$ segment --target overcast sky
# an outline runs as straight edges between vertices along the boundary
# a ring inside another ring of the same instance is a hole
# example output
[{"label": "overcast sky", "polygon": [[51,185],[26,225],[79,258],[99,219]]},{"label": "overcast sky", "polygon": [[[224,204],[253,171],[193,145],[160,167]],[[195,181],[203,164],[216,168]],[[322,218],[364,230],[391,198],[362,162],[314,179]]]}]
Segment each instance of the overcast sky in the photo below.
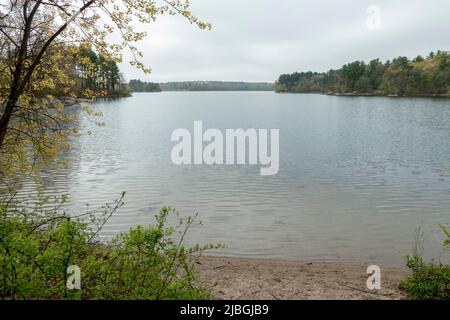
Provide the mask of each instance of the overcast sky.
[{"label": "overcast sky", "polygon": [[[213,24],[212,31],[200,31],[181,17],[168,16],[145,28],[149,35],[138,47],[145,53],[144,61],[153,71],[149,77],[125,63],[120,66],[127,80],[137,78],[147,81],[160,82],[194,80],[259,81],[274,82],[281,73],[290,73],[296,71],[325,71],[331,68],[337,68],[353,60],[368,60],[379,57],[384,60],[401,55],[414,57],[420,54],[425,55],[434,50],[450,50],[450,0],[445,0],[313,0],[191,0],[193,13],[203,20]],[[366,11],[372,5],[377,5],[381,10],[381,30],[371,29],[366,25],[369,15]]]}]

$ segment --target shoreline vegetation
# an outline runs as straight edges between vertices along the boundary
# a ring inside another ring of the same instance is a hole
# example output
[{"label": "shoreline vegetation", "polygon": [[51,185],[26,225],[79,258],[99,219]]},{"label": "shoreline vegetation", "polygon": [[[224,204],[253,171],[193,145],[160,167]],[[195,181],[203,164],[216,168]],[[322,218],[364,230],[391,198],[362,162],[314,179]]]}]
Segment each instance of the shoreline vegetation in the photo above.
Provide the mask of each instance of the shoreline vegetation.
[{"label": "shoreline vegetation", "polygon": [[[106,242],[100,240],[99,235],[107,222],[124,204],[125,192],[121,198],[101,208],[88,210],[85,214],[71,213],[62,209],[67,198],[44,197],[36,207],[31,209],[12,201],[0,202],[2,245],[0,249],[0,296],[9,299],[155,299],[183,299],[196,300],[219,299],[340,299],[405,299],[406,295],[399,286],[402,279],[410,274],[403,268],[383,267],[382,290],[371,291],[367,289],[367,265],[347,262],[302,261],[216,256],[209,256],[207,251],[223,249],[222,244],[210,244],[185,247],[182,241],[193,226],[202,224],[196,221],[197,216],[187,218],[168,206],[155,215],[155,223],[146,227],[138,226]],[[66,283],[70,283],[68,270],[69,266],[79,266],[82,282],[81,290],[67,290]],[[173,218],[180,221],[168,223]]]},{"label": "shoreline vegetation", "polygon": [[[208,244],[185,247],[183,243],[188,231],[202,223],[196,221],[197,216],[185,217],[172,208],[164,207],[155,217],[155,223],[149,226],[138,226],[118,235],[108,242],[103,241],[98,237],[107,222],[124,204],[124,192],[119,200],[96,209],[88,208],[85,214],[66,212],[63,205],[68,198],[42,197],[33,209],[10,200],[0,202],[2,245],[0,249],[0,296],[7,299],[146,299],[179,299],[198,300],[221,299],[322,299],[352,300],[381,299],[447,299],[450,291],[450,269],[448,265],[423,262],[420,249],[405,258],[409,270],[381,265],[382,279],[380,290],[368,290],[367,283],[369,276],[367,272],[368,264],[336,261],[302,261],[215,256],[207,256],[209,249],[215,252],[225,246],[221,244]],[[83,283],[81,290],[68,290],[66,285],[72,277],[68,271],[71,266],[78,266]],[[447,238],[444,243],[445,248],[450,245],[450,230],[444,226],[440,226]],[[419,241],[416,248],[421,248]]]},{"label": "shoreline vegetation", "polygon": [[91,103],[103,99],[114,99],[128,97],[132,95],[128,85],[125,81],[116,61],[101,54],[97,54],[91,47],[84,45],[80,46],[62,46],[65,56],[65,64],[59,71],[66,73],[69,78],[67,82],[62,86],[54,86],[46,92],[46,97],[42,100],[47,100],[50,107],[57,108],[61,104],[66,107],[75,106]]},{"label": "shoreline vegetation", "polygon": [[[138,226],[116,236],[110,241],[101,241],[99,236],[105,224],[123,204],[124,192],[119,200],[96,209],[90,209],[84,214],[67,212],[63,207],[67,198],[53,199],[44,196],[34,208],[15,203],[13,198],[0,202],[0,233],[1,237],[0,256],[0,291],[1,299],[92,300],[110,299],[141,300],[204,300],[212,298],[210,290],[198,280],[197,273],[191,257],[209,249],[221,249],[221,245],[209,245],[185,247],[183,243],[187,232],[197,224],[196,217],[183,217],[172,208],[164,207],[155,217],[155,224],[147,227]],[[168,223],[169,216],[175,217],[178,222]],[[75,271],[70,271],[73,266],[77,266]],[[77,285],[77,281],[82,281],[82,285]],[[51,203],[55,206],[44,206]]]},{"label": "shoreline vegetation", "polygon": [[450,98],[450,94],[434,94],[412,95],[400,95],[396,94],[374,93],[361,93],[355,92],[351,93],[333,92],[328,92],[324,94],[326,95],[333,96],[356,97],[390,97],[395,98],[399,97],[420,98]]},{"label": "shoreline vegetation", "polygon": [[431,52],[426,58],[419,55],[411,61],[408,57],[398,57],[383,63],[380,59],[375,59],[367,63],[363,61],[357,61],[346,64],[342,68],[322,73],[309,71],[281,75],[276,83],[276,93],[314,93],[341,96],[377,96],[400,97],[450,97],[450,53],[446,51]]},{"label": "shoreline vegetation", "polygon": [[106,99],[132,96],[124,77],[119,68],[117,61],[112,58],[96,52],[88,45],[83,45],[78,47],[72,47],[64,48],[67,52],[67,63],[63,71],[68,73],[72,81],[67,83],[66,87],[56,87],[49,93],[54,97],[68,104],[79,102],[91,102],[97,99]]},{"label": "shoreline vegetation", "polygon": [[368,93],[370,92],[362,93],[354,92],[350,93],[340,92],[328,92],[324,93],[318,92],[275,92],[281,94],[315,94],[331,96],[344,97],[378,97],[401,98],[450,98],[450,95],[446,94],[435,94],[413,95],[398,95],[394,94],[376,93]]}]

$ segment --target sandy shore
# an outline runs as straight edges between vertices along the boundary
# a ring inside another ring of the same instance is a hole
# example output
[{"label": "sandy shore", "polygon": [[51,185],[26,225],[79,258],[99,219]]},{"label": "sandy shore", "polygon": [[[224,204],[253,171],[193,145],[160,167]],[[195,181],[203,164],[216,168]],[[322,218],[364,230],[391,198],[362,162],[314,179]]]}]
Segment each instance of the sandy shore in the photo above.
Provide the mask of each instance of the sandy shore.
[{"label": "sandy shore", "polygon": [[243,299],[255,300],[264,299],[278,299],[297,300],[318,299],[322,300],[331,299],[344,300],[349,299],[353,300],[370,299],[405,299],[404,295],[398,288],[398,284],[401,278],[407,274],[406,270],[382,268],[382,288],[378,291],[367,290],[366,282],[368,277],[366,273],[367,266],[328,262],[296,262],[288,261],[219,257],[198,257],[196,261],[198,271],[203,282],[212,288],[216,299],[238,300]]}]

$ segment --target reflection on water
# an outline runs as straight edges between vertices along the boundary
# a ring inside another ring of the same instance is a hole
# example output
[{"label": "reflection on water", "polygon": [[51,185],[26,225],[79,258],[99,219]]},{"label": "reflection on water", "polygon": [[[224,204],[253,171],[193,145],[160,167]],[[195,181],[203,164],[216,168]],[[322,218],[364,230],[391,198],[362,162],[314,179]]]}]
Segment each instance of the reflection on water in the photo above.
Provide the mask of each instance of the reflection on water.
[{"label": "reflection on water", "polygon": [[[69,193],[72,200],[70,207],[76,211],[83,210],[86,203],[96,205],[117,199],[122,191],[127,191],[126,205],[108,224],[105,231],[106,236],[125,230],[134,225],[152,223],[155,212],[165,205],[170,205],[187,214],[199,213],[204,225],[191,232],[190,242],[223,242],[228,246],[220,254],[297,259],[340,259],[401,264],[403,255],[410,252],[414,229],[422,224],[427,240],[425,248],[430,255],[441,255],[438,223],[450,223],[450,101],[437,99],[338,97],[315,95],[281,95],[265,92],[203,92],[169,93],[137,93],[132,98],[96,103],[93,108],[104,113],[107,128],[97,128],[90,122],[82,119],[82,125],[92,129],[95,134],[73,141],[71,150],[65,155],[71,160],[68,168],[54,168],[43,173],[48,193]],[[257,128],[280,129],[280,173],[275,176],[260,176],[258,166],[174,166],[170,159],[172,130],[179,128],[192,129],[194,120],[202,120],[205,128]],[[23,185],[23,193],[33,192],[33,183]]]}]

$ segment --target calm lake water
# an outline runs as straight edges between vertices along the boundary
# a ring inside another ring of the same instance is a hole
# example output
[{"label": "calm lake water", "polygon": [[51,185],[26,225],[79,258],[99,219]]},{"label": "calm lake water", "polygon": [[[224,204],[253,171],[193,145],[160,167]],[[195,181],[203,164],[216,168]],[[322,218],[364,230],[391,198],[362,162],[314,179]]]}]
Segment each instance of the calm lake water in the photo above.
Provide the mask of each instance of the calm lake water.
[{"label": "calm lake water", "polygon": [[[77,212],[83,209],[85,204],[97,205],[119,198],[121,191],[127,191],[126,204],[106,226],[105,236],[126,230],[135,225],[152,223],[154,214],[163,206],[169,205],[190,216],[197,212],[204,225],[193,229],[187,243],[223,242],[228,247],[219,254],[252,257],[362,261],[397,265],[402,263],[404,255],[410,253],[415,229],[422,226],[425,236],[425,251],[430,256],[442,256],[438,223],[450,223],[450,100],[413,98],[356,97],[335,97],[319,95],[276,94],[269,92],[167,92],[134,94],[131,98],[96,103],[93,108],[104,113],[105,128],[97,128],[84,118],[82,126],[92,129],[93,134],[73,141],[71,150],[65,155],[70,161],[68,168],[54,168],[43,174],[49,192],[57,194],[66,193],[71,197],[70,208]],[[171,161],[171,150],[175,143],[170,140],[171,132],[178,128],[188,128],[192,133],[194,120],[202,120],[204,128],[232,129],[239,128],[257,128],[280,129],[280,171],[276,176],[259,176],[259,166],[174,166]],[[33,184],[24,185],[24,191],[32,192]]]}]

